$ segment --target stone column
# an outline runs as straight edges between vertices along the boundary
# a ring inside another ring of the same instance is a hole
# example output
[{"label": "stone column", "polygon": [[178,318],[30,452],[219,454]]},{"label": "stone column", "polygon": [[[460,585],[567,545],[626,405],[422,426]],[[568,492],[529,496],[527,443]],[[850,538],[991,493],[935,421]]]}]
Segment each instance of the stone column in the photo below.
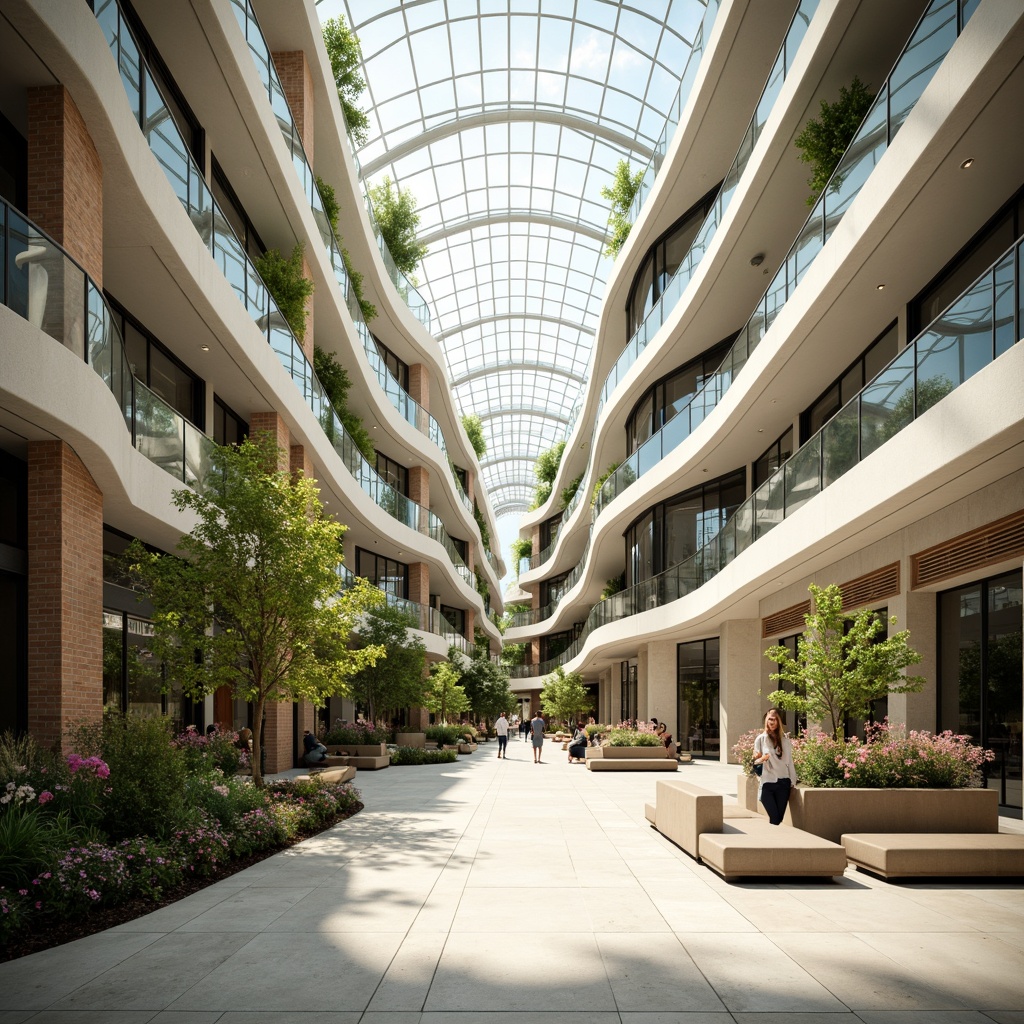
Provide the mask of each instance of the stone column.
[{"label": "stone column", "polygon": [[[890,598],[887,603],[890,619],[895,615],[896,623],[890,625],[890,633],[908,629],[910,633],[910,645],[923,655],[923,662],[907,669],[907,674],[923,676],[926,682],[922,692],[890,695],[888,702],[888,719],[894,723],[905,723],[908,729],[934,731],[937,721],[938,697],[937,629],[936,594],[929,592],[906,591],[897,597]],[[903,578],[909,578],[904,566]]]},{"label": "stone column", "polygon": [[103,575],[102,554],[103,496],[76,453],[63,441],[32,441],[28,447],[28,666],[28,729],[43,747],[62,744],[67,727],[76,722],[100,722],[103,707],[102,642]]},{"label": "stone column", "polygon": [[766,694],[775,685],[767,682],[767,673],[772,670],[762,653],[771,643],[761,637],[761,619],[727,620],[721,624],[720,639],[720,759],[724,763],[734,760],[731,749],[742,734],[751,729],[761,726],[767,703],[757,692],[760,687]]},{"label": "stone column", "polygon": [[[646,650],[646,689],[647,705],[646,714],[640,715],[648,720],[653,716],[666,723],[669,731],[677,742],[679,742],[677,716],[677,646],[675,641],[656,641],[648,644]],[[638,658],[638,665],[644,664]]]}]

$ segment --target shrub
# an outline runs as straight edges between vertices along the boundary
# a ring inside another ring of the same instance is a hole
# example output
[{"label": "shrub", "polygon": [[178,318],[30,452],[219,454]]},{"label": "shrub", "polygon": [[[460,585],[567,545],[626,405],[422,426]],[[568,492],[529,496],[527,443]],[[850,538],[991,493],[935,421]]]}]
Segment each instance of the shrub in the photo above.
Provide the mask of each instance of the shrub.
[{"label": "shrub", "polygon": [[378,228],[397,269],[407,276],[413,274],[420,262],[427,255],[427,246],[418,242],[416,235],[421,216],[416,211],[417,201],[411,189],[394,187],[390,177],[385,176],[379,185],[370,187],[368,192]]},{"label": "shrub", "polygon": [[609,735],[609,745],[615,747],[656,747],[662,745],[662,740],[653,732],[624,728],[613,728]]},{"label": "shrub", "polygon": [[27,886],[41,871],[52,865],[62,851],[86,837],[85,831],[72,823],[66,811],[55,816],[49,815],[37,806],[26,803],[7,810],[0,816],[0,885],[16,889]]},{"label": "shrub", "polygon": [[602,488],[605,482],[615,473],[619,466],[619,462],[612,462],[599,477],[595,484],[592,494],[591,506],[596,506]]},{"label": "shrub", "polygon": [[109,767],[110,774],[102,805],[102,826],[109,836],[116,839],[145,835],[166,838],[186,819],[185,797],[187,768],[184,753],[172,746],[168,723],[164,719],[115,714],[106,716],[100,727],[82,727],[73,736],[78,749],[99,752]]},{"label": "shrub", "polygon": [[238,734],[231,730],[224,730],[217,726],[214,732],[209,734],[200,733],[192,725],[173,739],[173,746],[184,752],[187,771],[199,774],[209,774],[216,771],[226,776],[231,776],[237,773],[241,767],[242,751],[238,746]]},{"label": "shrub", "polygon": [[201,813],[196,815],[195,820],[174,831],[170,838],[170,848],[174,857],[178,859],[185,874],[204,876],[212,874],[219,864],[230,858],[230,844],[221,824],[207,815]]},{"label": "shrub", "polygon": [[866,727],[866,742],[858,739],[839,740],[823,733],[806,734],[794,743],[794,761],[801,783],[810,786],[833,788],[841,787],[880,788],[894,787],[925,788],[976,788],[982,785],[982,766],[995,758],[993,752],[970,743],[970,737],[946,731],[939,734],[922,731],[906,731],[905,726],[882,724]]},{"label": "shrub", "polygon": [[420,748],[402,747],[397,747],[390,752],[391,766],[417,765],[428,764],[451,763],[456,761],[458,756],[457,751],[453,750],[436,750]]},{"label": "shrub", "polygon": [[643,180],[644,169],[631,173],[629,162],[623,159],[617,163],[611,185],[601,186],[601,196],[611,202],[608,223],[611,231],[603,254],[613,259],[617,256],[628,236],[631,228],[631,223],[628,216],[631,206]]},{"label": "shrub", "polygon": [[40,891],[47,909],[74,913],[83,911],[93,905],[113,905],[126,900],[131,890],[129,874],[124,853],[102,842],[94,842],[69,849],[58,859],[50,877],[41,876]]},{"label": "shrub", "polygon": [[753,775],[754,740],[763,730],[757,729],[752,729],[742,735],[731,749],[746,775]]},{"label": "shrub", "polygon": [[588,737],[592,740],[595,735],[599,735],[608,731],[608,726],[600,724],[589,724],[585,726]]},{"label": "shrub", "polygon": [[462,418],[462,422],[471,446],[478,457],[482,458],[487,452],[487,444],[483,432],[483,426],[480,416],[473,414],[465,414]]},{"label": "shrub", "polygon": [[392,738],[392,732],[390,728],[365,722],[356,722],[343,726],[337,725],[326,734],[324,743],[331,746],[364,745],[390,742]]},{"label": "shrub", "polygon": [[464,727],[460,725],[432,725],[426,727],[425,731],[426,739],[441,744],[453,744],[458,743],[462,736]]},{"label": "shrub", "polygon": [[561,493],[560,498],[562,509],[567,508],[575,496],[582,482],[583,474],[581,473],[567,484]]},{"label": "shrub", "polygon": [[243,813],[235,823],[228,835],[231,855],[237,857],[282,845],[285,840],[284,830],[269,806],[262,806]]},{"label": "shrub", "polygon": [[285,257],[276,249],[271,249],[254,260],[255,267],[299,343],[304,340],[308,312],[306,304],[314,289],[313,281],[303,276],[304,243],[299,242],[294,247],[289,257]]},{"label": "shrub", "polygon": [[129,875],[130,895],[158,899],[164,890],[177,884],[182,879],[182,863],[174,855],[170,845],[143,837],[139,837],[122,841],[117,847],[118,853],[122,857]]}]

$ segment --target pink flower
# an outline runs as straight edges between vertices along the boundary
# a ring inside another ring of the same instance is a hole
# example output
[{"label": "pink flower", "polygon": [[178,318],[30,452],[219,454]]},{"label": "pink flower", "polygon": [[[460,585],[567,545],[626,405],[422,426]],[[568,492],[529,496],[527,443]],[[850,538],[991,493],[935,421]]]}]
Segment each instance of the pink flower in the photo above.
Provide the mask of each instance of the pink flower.
[{"label": "pink flower", "polygon": [[45,804],[54,799],[53,795],[49,790],[45,790],[39,795],[38,800],[39,804],[41,805]]}]

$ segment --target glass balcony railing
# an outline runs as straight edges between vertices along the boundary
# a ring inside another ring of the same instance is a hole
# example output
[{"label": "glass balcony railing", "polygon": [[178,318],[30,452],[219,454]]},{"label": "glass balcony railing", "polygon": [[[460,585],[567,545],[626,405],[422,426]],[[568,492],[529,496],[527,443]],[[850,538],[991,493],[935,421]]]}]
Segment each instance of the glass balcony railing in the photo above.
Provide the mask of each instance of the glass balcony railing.
[{"label": "glass balcony railing", "polygon": [[[351,315],[368,360],[387,398],[405,420],[437,445],[451,464],[446,443],[439,423],[405,391],[381,358],[363,316],[343,260],[340,244],[324,211],[324,204],[268,47],[249,0],[231,0],[237,20],[268,98],[304,194],[309,203],[345,304]],[[378,243],[396,289],[429,331],[430,316],[425,303],[397,270],[377,227],[373,223]],[[457,494],[468,511],[472,512],[472,502],[455,475],[450,473]]]},{"label": "glass balcony railing", "polygon": [[[871,108],[767,290],[718,369],[710,375],[704,385],[676,415],[625,460],[600,488],[591,514],[594,521],[611,501],[683,443],[720,401],[759,344],[860,191],[961,32],[977,5],[976,0],[933,0],[914,29],[896,64],[878,93]],[[565,523],[584,494],[580,489],[562,515]]]},{"label": "glass balcony railing", "polygon": [[442,544],[459,576],[475,589],[476,577],[463,561],[440,519],[387,484],[356,447],[329,401],[309,361],[209,189],[184,142],[115,0],[96,0],[95,13],[119,69],[128,100],[152,152],[218,267],[294,382],[341,459],[361,488],[390,516]]},{"label": "glass balcony railing", "polygon": [[12,206],[0,200],[0,266],[5,268],[0,284],[0,298],[4,304],[90,365],[114,396],[135,447],[144,456],[179,481],[201,490],[206,480],[213,442],[132,374],[116,319],[99,288],[65,250]]},{"label": "glass balcony railing", "polygon": [[[420,631],[432,633],[441,637],[450,645],[456,645],[466,654],[472,654],[472,644],[461,634],[454,630],[450,623],[435,609],[407,599],[401,598],[387,591],[383,591],[387,604],[404,612]],[[345,589],[353,585],[355,578],[354,574],[344,565],[339,565],[337,571],[341,584],[340,589]]]},{"label": "glass balcony railing", "polygon": [[1024,333],[1024,295],[1021,290],[1024,273],[1024,240],[1022,236],[946,310],[750,496],[743,502],[716,536],[690,558],[652,578],[594,605],[580,635],[562,655],[539,665],[513,667],[512,677],[544,675],[577,655],[590,633],[600,625],[662,606],[694,592],[736,558],[944,398],[1015,345]]},{"label": "glass balcony railing", "polygon": [[[658,299],[605,378],[595,415],[595,422],[609,398],[674,310],[707,251],[724,217],[766,122],[777,100],[811,20],[820,0],[801,0],[795,13],[732,165],[726,175],[713,207],[709,212],[690,247]],[[578,490],[563,512],[563,524],[568,521],[583,497],[582,488]],[[582,391],[564,434],[568,438],[583,405],[584,396]],[[542,564],[553,551],[553,543],[539,555],[536,565]]]}]

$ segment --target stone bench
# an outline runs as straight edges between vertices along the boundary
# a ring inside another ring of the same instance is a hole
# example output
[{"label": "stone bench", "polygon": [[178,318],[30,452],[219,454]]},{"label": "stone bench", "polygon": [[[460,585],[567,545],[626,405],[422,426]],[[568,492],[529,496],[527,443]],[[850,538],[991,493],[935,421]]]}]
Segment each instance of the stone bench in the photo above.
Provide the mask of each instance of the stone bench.
[{"label": "stone bench", "polygon": [[591,758],[587,757],[586,766],[589,771],[677,771],[679,762],[662,757],[657,759],[647,758]]},{"label": "stone bench", "polygon": [[387,751],[385,743],[364,745],[334,746],[328,748],[328,756],[325,760],[329,766],[343,759],[343,763],[360,770],[378,770],[390,766],[390,756]]},{"label": "stone bench", "polygon": [[935,834],[921,833],[851,833],[842,835],[842,842],[850,862],[858,868],[884,878],[1024,876],[1024,835],[981,833],[970,834],[954,833]]},{"label": "stone bench", "polygon": [[314,779],[329,783],[341,783],[351,781],[356,776],[356,767],[349,765],[341,767],[331,767],[320,769],[313,768],[307,773],[296,776],[293,781],[310,781]]},{"label": "stone bench", "polygon": [[831,876],[844,873],[847,861],[844,847],[790,827],[770,825],[766,818],[737,804],[725,804],[721,795],[681,780],[665,780],[657,783],[653,822],[657,830],[696,859],[700,860],[727,879],[746,876]]}]

